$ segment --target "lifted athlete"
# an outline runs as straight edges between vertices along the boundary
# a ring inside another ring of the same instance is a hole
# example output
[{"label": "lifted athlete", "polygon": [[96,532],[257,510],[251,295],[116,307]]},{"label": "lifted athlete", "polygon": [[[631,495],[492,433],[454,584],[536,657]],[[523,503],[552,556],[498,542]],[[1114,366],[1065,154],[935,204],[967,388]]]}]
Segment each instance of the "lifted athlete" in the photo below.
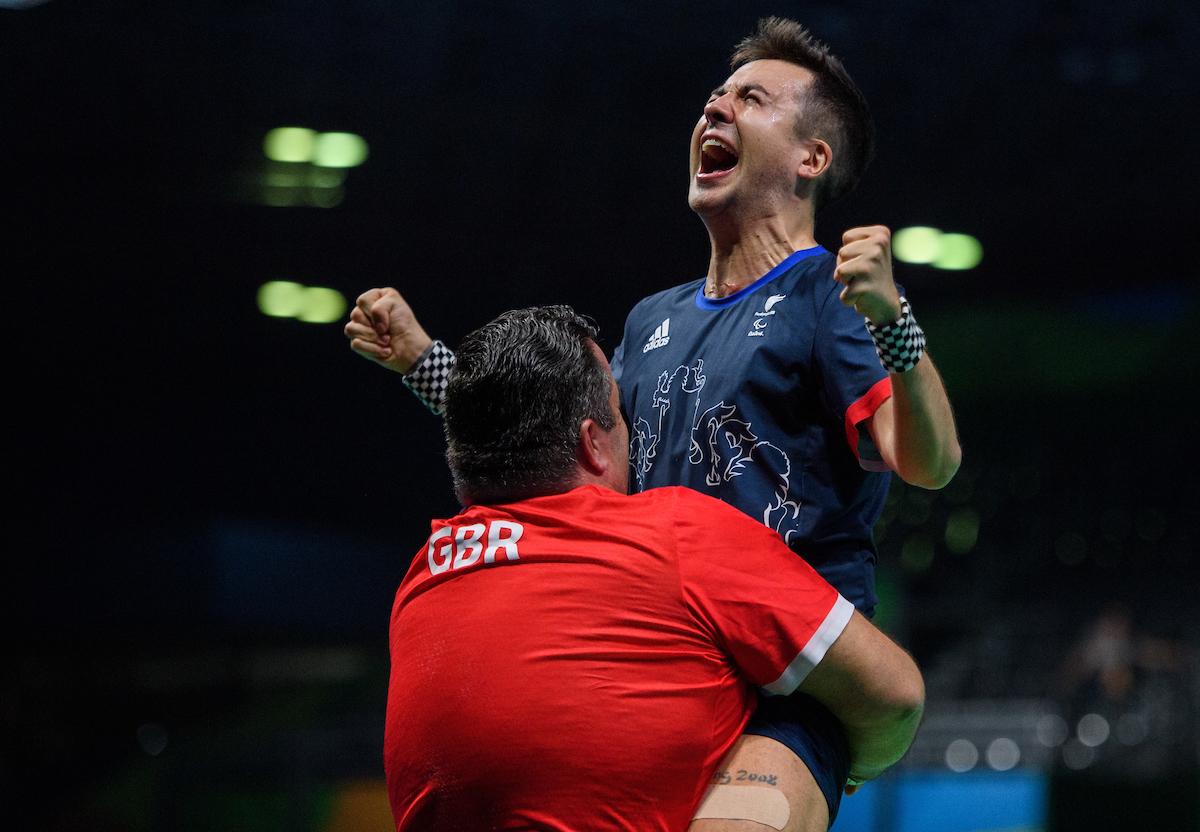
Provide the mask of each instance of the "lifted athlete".
[{"label": "lifted athlete", "polygon": [[[711,243],[707,276],[652,295],[633,308],[612,362],[631,430],[631,481],[636,490],[680,484],[719,498],[772,528],[867,616],[876,606],[872,528],[885,501],[891,471],[919,487],[942,488],[956,472],[962,455],[948,397],[911,311],[893,280],[889,230],[881,225],[849,229],[836,256],[815,243],[816,210],[854,188],[872,155],[873,131],[865,100],[837,58],[795,22],[769,17],[733,54],[733,72],[706,101],[690,142],[689,204],[705,223]],[[453,353],[427,335],[394,288],[363,293],[345,330],[355,352],[405,374],[405,383],[438,411]],[[803,760],[824,797],[832,821],[846,776],[845,745],[840,728],[817,703],[792,696],[786,706],[765,700],[746,732],[776,739]]]}]

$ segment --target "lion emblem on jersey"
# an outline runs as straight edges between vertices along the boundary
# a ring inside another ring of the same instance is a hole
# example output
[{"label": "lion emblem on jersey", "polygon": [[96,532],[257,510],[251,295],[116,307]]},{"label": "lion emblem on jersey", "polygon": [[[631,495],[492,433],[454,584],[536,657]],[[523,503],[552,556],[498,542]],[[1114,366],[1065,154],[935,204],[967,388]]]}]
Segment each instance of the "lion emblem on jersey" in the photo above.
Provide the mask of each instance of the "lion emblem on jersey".
[{"label": "lion emblem on jersey", "polygon": [[688,462],[693,465],[705,466],[705,483],[714,487],[752,471],[758,476],[770,476],[774,498],[764,509],[762,517],[764,524],[774,529],[787,541],[795,532],[795,522],[799,513],[799,503],[788,499],[791,465],[786,453],[770,442],[756,436],[749,422],[741,418],[736,406],[722,402],[701,412],[701,393],[705,384],[704,359],[698,359],[689,365],[680,365],[673,370],[661,372],[652,400],[653,422],[642,416],[635,417],[631,430],[630,459],[639,492],[645,489],[646,476],[653,466],[663,432],[669,428],[668,413],[672,407],[691,407]]},{"label": "lion emblem on jersey", "polygon": [[[744,474],[749,466],[760,472],[769,470],[774,479],[774,500],[764,508],[763,523],[776,530],[787,541],[794,532],[793,525],[799,514],[799,503],[787,499],[790,474],[790,460],[783,451],[768,441],[761,440],[752,432],[750,423],[737,417],[737,408],[722,401],[702,413],[693,432],[689,460],[692,464],[703,464],[707,458],[708,469],[705,480],[708,485],[715,486]],[[698,434],[704,438],[704,445],[697,441]]]}]

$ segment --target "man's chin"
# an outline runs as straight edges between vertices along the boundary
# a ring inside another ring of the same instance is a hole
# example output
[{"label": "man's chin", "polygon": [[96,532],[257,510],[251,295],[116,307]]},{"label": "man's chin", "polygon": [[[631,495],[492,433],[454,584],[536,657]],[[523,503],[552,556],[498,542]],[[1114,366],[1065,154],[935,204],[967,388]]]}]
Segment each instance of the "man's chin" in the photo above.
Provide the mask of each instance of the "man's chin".
[{"label": "man's chin", "polygon": [[688,200],[689,207],[697,214],[703,217],[719,214],[727,207],[730,201],[728,191],[724,188],[699,186],[694,182],[689,189]]}]

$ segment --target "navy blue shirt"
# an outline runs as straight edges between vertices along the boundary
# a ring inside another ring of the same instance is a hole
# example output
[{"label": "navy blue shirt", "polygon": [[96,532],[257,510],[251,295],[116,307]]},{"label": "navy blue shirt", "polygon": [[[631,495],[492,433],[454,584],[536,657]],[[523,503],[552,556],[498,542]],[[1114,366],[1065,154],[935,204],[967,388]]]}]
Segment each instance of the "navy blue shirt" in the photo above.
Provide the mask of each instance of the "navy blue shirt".
[{"label": "navy blue shirt", "polygon": [[822,247],[796,252],[754,283],[723,299],[705,298],[703,278],[647,297],[632,310],[612,361],[630,428],[631,491],[680,484],[719,498],[773,528],[856,607],[870,616],[875,607],[873,526],[882,509],[890,477],[862,423],[891,395],[890,381],[880,363],[862,317],[838,301],[842,286],[831,277],[836,259]]}]

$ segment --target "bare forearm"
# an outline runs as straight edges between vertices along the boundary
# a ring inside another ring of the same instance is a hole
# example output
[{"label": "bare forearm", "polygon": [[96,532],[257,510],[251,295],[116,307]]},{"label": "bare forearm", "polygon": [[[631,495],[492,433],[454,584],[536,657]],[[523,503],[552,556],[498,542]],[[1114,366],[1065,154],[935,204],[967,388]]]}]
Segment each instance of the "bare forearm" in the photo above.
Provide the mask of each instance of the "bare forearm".
[{"label": "bare forearm", "polygon": [[923,679],[912,657],[856,612],[824,658],[799,688],[826,706],[841,723],[845,731],[850,751],[851,774],[855,781],[864,781],[876,777],[902,757],[912,743],[923,711],[925,696]]},{"label": "bare forearm", "polygon": [[852,780],[860,782],[876,778],[903,757],[913,742],[923,714],[923,708],[918,706],[909,710],[896,712],[885,720],[844,725],[850,752],[850,775]]},{"label": "bare forearm", "polygon": [[961,452],[953,413],[943,382],[930,356],[926,354],[914,367],[903,373],[891,373],[894,469],[908,483],[931,489],[942,488],[953,478],[961,462]]}]

